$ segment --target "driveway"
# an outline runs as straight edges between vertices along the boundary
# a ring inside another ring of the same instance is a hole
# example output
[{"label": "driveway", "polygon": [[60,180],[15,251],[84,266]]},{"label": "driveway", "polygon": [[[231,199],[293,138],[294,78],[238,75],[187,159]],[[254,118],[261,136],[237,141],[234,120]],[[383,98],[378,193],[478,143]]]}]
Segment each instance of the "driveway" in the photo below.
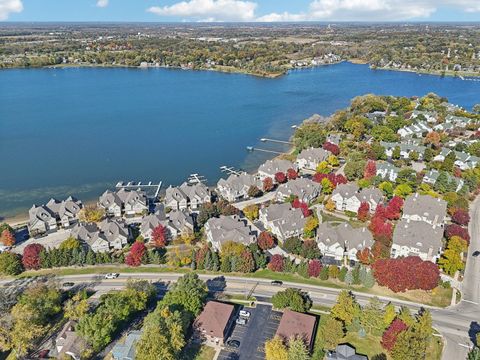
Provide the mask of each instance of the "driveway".
[{"label": "driveway", "polygon": [[246,325],[235,325],[231,335],[228,340],[236,340],[240,341],[240,347],[237,349],[232,349],[227,346],[219,354],[218,360],[262,360],[265,358],[264,353],[264,345],[266,341],[274,337],[281,317],[281,313],[272,310],[272,306],[259,304],[256,308],[244,308],[252,313]]},{"label": "driveway", "polygon": [[65,240],[70,236],[70,229],[59,229],[59,230],[46,236],[38,238],[31,238],[27,240],[22,242],[14,247],[12,250],[13,252],[18,254],[22,254],[25,247],[30,244],[37,243],[42,245],[46,248],[57,248]]},{"label": "driveway", "polygon": [[259,204],[270,201],[274,199],[276,194],[276,191],[271,191],[258,198],[255,198],[243,201],[236,203],[231,204],[237,208],[237,209],[242,210],[246,207],[250,205],[257,204]]}]

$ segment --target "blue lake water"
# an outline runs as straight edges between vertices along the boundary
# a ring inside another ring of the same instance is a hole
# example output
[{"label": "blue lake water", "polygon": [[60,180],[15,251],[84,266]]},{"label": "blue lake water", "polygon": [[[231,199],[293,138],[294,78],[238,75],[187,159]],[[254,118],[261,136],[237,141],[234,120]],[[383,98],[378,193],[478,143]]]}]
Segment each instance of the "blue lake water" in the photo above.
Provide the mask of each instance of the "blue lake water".
[{"label": "blue lake water", "polygon": [[[343,64],[296,71],[277,79],[267,79],[238,74],[227,74],[205,71],[188,71],[163,69],[85,68],[45,69],[17,69],[0,71],[0,158],[3,166],[0,175],[0,216],[10,216],[53,197],[61,198],[72,194],[85,201],[94,198],[120,180],[137,181],[163,181],[164,185],[181,183],[189,174],[196,172],[206,176],[211,185],[222,175],[218,168],[224,164],[251,171],[270,155],[246,152],[246,145],[259,146],[259,137],[288,139],[292,132],[291,126],[316,113],[327,115],[347,105],[352,97],[366,93],[418,96],[431,92],[447,97],[453,102],[470,109],[476,103],[480,103],[480,82],[400,72],[371,70],[365,65]],[[282,147],[262,144],[262,147],[282,150]]]}]

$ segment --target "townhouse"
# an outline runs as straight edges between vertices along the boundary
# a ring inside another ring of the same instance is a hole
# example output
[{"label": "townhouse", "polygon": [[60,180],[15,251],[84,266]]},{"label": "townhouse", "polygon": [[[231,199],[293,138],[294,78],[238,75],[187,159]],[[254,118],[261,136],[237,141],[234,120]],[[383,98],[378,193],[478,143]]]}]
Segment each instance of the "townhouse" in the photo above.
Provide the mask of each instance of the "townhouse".
[{"label": "townhouse", "polygon": [[335,204],[336,209],[339,211],[348,211],[356,213],[360,207],[361,203],[365,202],[369,204],[370,212],[374,212],[378,204],[383,201],[383,194],[381,190],[373,187],[363,189],[359,192],[359,187],[355,183],[339,184],[336,189],[332,193],[331,199]]},{"label": "townhouse", "polygon": [[219,195],[228,201],[233,202],[248,198],[248,191],[250,187],[255,186],[262,190],[262,182],[254,176],[244,172],[239,174],[232,174],[226,179],[220,179],[217,184],[216,188]]},{"label": "townhouse", "polygon": [[258,168],[258,175],[261,181],[268,177],[275,181],[275,174],[280,172],[286,174],[289,169],[297,170],[297,166],[295,164],[288,160],[276,158],[271,160],[268,160]]},{"label": "townhouse", "polygon": [[296,178],[298,179],[291,180],[286,183],[280,185],[276,192],[276,197],[277,201],[284,201],[292,196],[297,197],[300,201],[308,203],[314,200],[318,197],[320,193],[322,188],[320,184],[307,178]]},{"label": "townhouse", "polygon": [[256,242],[257,238],[257,234],[251,229],[246,220],[240,218],[236,215],[230,216],[223,216],[223,215],[218,218],[212,218],[207,221],[205,225],[205,232],[207,239],[207,241],[211,243],[214,249],[220,251],[224,242],[231,241],[239,243],[247,246],[252,243]]},{"label": "townhouse", "polygon": [[316,148],[310,147],[312,148],[305,149],[297,156],[296,163],[298,169],[303,170],[310,170],[315,171],[318,166],[321,162],[326,160],[331,153],[327,151],[322,148]]},{"label": "townhouse", "polygon": [[304,228],[306,221],[301,210],[302,209],[293,209],[289,203],[284,203],[280,204],[273,204],[260,210],[259,215],[259,220],[264,224],[265,228],[272,232],[280,241],[284,241],[288,238],[293,237],[299,237],[303,236]]}]

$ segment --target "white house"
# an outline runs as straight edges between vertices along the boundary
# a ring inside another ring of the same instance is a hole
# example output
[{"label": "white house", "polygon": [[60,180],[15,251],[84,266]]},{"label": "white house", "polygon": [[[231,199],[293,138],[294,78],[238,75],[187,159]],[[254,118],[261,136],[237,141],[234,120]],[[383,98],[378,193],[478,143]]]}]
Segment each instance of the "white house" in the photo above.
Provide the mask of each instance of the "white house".
[{"label": "white house", "polygon": [[396,179],[400,170],[401,169],[397,167],[390,163],[386,162],[377,162],[376,165],[376,176],[378,176],[383,179],[388,181],[395,182]]},{"label": "white house", "polygon": [[284,201],[291,196],[297,197],[300,201],[308,203],[312,201],[318,197],[320,193],[322,188],[320,184],[316,182],[306,178],[296,178],[298,179],[291,180],[279,186],[276,193],[276,197],[277,201]]},{"label": "white house", "polygon": [[423,137],[424,132],[425,133],[431,132],[434,130],[428,126],[425,122],[421,121],[408,126],[406,126],[398,130],[397,132],[402,138],[407,137]]},{"label": "white house", "polygon": [[336,189],[332,193],[331,200],[334,201],[336,209],[339,211],[348,211],[356,213],[360,207],[362,202],[368,202],[371,212],[374,212],[377,206],[383,199],[383,194],[378,188],[367,188],[360,191],[358,186],[355,183],[339,184]]},{"label": "white house", "polygon": [[311,170],[315,171],[318,166],[321,162],[326,160],[331,153],[327,151],[322,148],[316,148],[310,147],[312,148],[305,149],[297,156],[296,163],[299,169],[304,170]]},{"label": "white house", "polygon": [[255,186],[261,189],[263,183],[254,176],[244,172],[239,174],[232,174],[226,179],[220,179],[217,184],[217,191],[220,196],[229,201],[233,202],[248,198],[248,191],[250,187]]},{"label": "white house", "polygon": [[275,174],[280,172],[286,174],[289,169],[297,170],[297,166],[293,163],[287,160],[275,158],[276,159],[268,160],[258,168],[258,175],[261,181],[262,180],[268,177],[275,181]]},{"label": "white house", "polygon": [[289,203],[283,203],[281,204],[273,204],[260,210],[259,215],[259,220],[264,224],[265,228],[271,231],[279,240],[284,241],[288,238],[293,237],[303,237],[304,228],[306,221],[301,210],[302,209],[293,209]]},{"label": "white house", "polygon": [[408,196],[404,202],[402,218],[409,221],[422,221],[434,226],[443,227],[446,218],[447,202],[439,198],[435,198],[429,195],[421,195],[416,193]]},{"label": "white house", "polygon": [[207,241],[211,243],[213,248],[220,251],[224,242],[231,241],[243,244],[248,246],[250,244],[256,242],[257,236],[251,229],[245,220],[240,219],[237,215],[232,216],[221,216],[218,218],[210,218],[205,225],[205,232],[207,239]]}]

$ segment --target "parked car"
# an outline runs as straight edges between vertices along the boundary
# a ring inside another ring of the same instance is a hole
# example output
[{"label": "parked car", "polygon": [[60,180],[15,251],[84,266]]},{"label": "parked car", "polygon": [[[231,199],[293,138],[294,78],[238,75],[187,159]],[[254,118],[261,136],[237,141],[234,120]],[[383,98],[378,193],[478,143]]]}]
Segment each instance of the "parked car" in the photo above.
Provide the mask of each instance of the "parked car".
[{"label": "parked car", "polygon": [[245,310],[240,310],[239,315],[242,317],[249,318],[250,316],[250,312]]},{"label": "parked car", "polygon": [[117,273],[109,273],[105,275],[105,279],[114,279],[118,277],[120,275]]},{"label": "parked car", "polygon": [[239,317],[239,318],[236,319],[236,324],[241,325],[245,325],[247,322],[248,321],[244,318]]},{"label": "parked car", "polygon": [[272,282],[271,280],[271,285],[278,286],[282,286],[283,284],[283,282],[278,280],[273,280]]},{"label": "parked car", "polygon": [[62,285],[62,287],[71,287],[75,285],[73,282],[64,282]]},{"label": "parked car", "polygon": [[236,340],[230,340],[226,342],[229,347],[235,348],[239,348],[240,346],[240,341]]},{"label": "parked car", "polygon": [[472,255],[474,257],[478,257],[480,255],[480,251],[476,250],[478,251],[474,251]]}]

